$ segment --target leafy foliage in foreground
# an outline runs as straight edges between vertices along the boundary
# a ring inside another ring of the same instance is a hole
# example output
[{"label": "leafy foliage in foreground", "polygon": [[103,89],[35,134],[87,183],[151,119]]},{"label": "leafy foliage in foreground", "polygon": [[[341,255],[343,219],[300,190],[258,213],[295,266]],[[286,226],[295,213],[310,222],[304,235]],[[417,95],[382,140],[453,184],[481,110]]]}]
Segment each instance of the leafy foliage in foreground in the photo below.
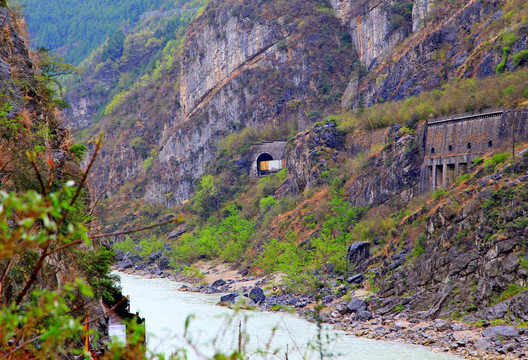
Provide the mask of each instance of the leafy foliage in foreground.
[{"label": "leafy foliage in foreground", "polygon": [[[36,358],[57,357],[68,354],[80,354],[78,343],[86,310],[85,306],[96,296],[103,295],[114,289],[114,278],[109,275],[113,256],[101,250],[85,250],[90,243],[87,229],[82,222],[75,219],[85,219],[75,214],[79,209],[74,206],[79,192],[74,186],[74,182],[68,182],[63,188],[55,192],[39,193],[33,190],[18,195],[0,191],[0,263],[2,267],[2,276],[0,280],[0,300],[2,304],[0,311],[0,351],[15,358]],[[80,271],[75,265],[78,260],[67,264],[66,259],[72,260],[78,256],[83,260]],[[76,246],[78,250],[71,252],[71,248]],[[82,277],[89,277],[88,284]]]}]

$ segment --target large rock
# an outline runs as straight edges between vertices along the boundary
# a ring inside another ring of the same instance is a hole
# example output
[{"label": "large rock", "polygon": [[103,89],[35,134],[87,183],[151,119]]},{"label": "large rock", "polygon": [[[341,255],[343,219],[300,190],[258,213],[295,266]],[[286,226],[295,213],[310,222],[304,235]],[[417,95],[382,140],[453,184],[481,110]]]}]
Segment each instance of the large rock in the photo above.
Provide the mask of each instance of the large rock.
[{"label": "large rock", "polygon": [[357,298],[355,298],[351,300],[347,305],[348,310],[352,312],[357,312],[362,310],[366,310],[367,306],[366,302],[364,300]]},{"label": "large rock", "polygon": [[347,258],[350,262],[355,263],[359,263],[359,262],[369,258],[370,256],[370,243],[366,242],[358,242],[349,246],[347,254]]},{"label": "large rock", "polygon": [[254,287],[250,292],[248,297],[257,303],[260,303],[264,301],[266,297],[265,298],[264,292],[261,288],[257,287]]},{"label": "large rock", "polygon": [[163,256],[159,259],[158,264],[158,266],[160,270],[166,270],[170,269],[170,259],[167,257]]},{"label": "large rock", "polygon": [[240,295],[237,293],[233,293],[229,294],[221,296],[220,301],[223,302],[234,303],[236,302],[236,298]]},{"label": "large rock", "polygon": [[483,337],[490,338],[514,338],[518,336],[519,334],[518,330],[515,327],[511,326],[491,326],[484,330],[481,334]]},{"label": "large rock", "polygon": [[152,254],[151,255],[149,258],[149,263],[153,263],[157,260],[163,255],[164,251],[164,249],[161,250]]},{"label": "large rock", "polygon": [[365,310],[359,310],[355,315],[355,320],[363,322],[371,320],[372,318],[373,317],[371,313]]},{"label": "large rock", "polygon": [[131,260],[130,258],[126,258],[119,266],[119,269],[122,270],[131,268],[135,265]]},{"label": "large rock", "polygon": [[169,234],[168,238],[171,239],[179,238],[182,235],[187,231],[187,227],[185,225],[183,226],[178,228]]},{"label": "large rock", "polygon": [[355,283],[359,284],[360,283],[365,279],[364,275],[360,274],[359,274],[351,276],[347,280],[347,282],[351,283]]},{"label": "large rock", "polygon": [[216,288],[216,287],[220,287],[226,284],[226,281],[222,279],[219,279],[215,281],[211,284],[211,287]]}]

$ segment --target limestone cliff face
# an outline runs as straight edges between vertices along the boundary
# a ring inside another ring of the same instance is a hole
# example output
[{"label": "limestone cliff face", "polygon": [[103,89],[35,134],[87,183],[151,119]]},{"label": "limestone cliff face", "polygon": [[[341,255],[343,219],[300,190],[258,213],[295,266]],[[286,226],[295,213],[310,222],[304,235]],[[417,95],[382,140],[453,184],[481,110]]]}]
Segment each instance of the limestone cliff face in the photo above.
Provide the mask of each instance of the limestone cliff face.
[{"label": "limestone cliff face", "polygon": [[[277,22],[261,20],[253,23],[248,19],[232,16],[229,12],[219,9],[215,14],[215,21],[205,21],[199,18],[200,28],[194,27],[187,38],[187,45],[182,55],[182,63],[180,89],[180,100],[184,116],[188,116],[199,109],[202,102],[206,102],[205,98],[217,89],[222,87],[237,70],[241,72],[242,65],[246,68],[259,65],[260,58],[256,60],[257,55],[261,55],[268,49],[275,54],[277,49],[269,49],[279,41],[284,39],[286,35]],[[254,60],[253,64],[248,62]]]},{"label": "limestone cliff face", "polygon": [[[287,3],[271,1],[252,3],[221,1],[211,2],[188,28],[181,53],[173,54],[175,61],[168,77],[163,78],[150,87],[165,87],[166,91],[146,89],[141,85],[127,93],[111,114],[103,116],[100,127],[105,130],[108,146],[101,158],[95,186],[102,191],[110,183],[122,185],[127,181],[134,182],[141,191],[134,194],[150,202],[173,206],[190,198],[197,180],[216,153],[219,142],[227,136],[248,127],[259,129],[294,126],[301,131],[311,124],[309,114],[321,109],[337,109],[353,69],[359,64],[350,39],[342,36],[347,31],[330,8],[321,7],[318,1],[295,0]],[[90,113],[90,105],[97,103],[98,94],[94,93],[89,102],[75,101],[74,109],[81,124],[84,113]],[[109,83],[103,78],[97,81],[99,88]]]},{"label": "limestone cliff face", "polygon": [[384,58],[388,56],[390,52],[399,42],[405,38],[408,32],[408,26],[404,26],[399,30],[393,30],[389,19],[390,13],[390,6],[387,2],[383,2],[368,10],[366,15],[358,15],[350,22],[350,29],[354,43],[359,53],[362,60],[367,68],[371,68],[379,58]]},{"label": "limestone cliff face", "polygon": [[393,6],[393,1],[370,1],[363,5],[351,0],[336,0],[332,2],[334,9],[341,20],[347,24],[355,46],[359,54],[362,61],[368,69],[375,65],[378,61],[388,56],[393,48],[407,36],[412,28],[411,19],[409,16],[404,16],[395,20],[398,10]]},{"label": "limestone cliff face", "polygon": [[343,187],[350,203],[355,206],[378,206],[388,202],[405,204],[420,193],[420,170],[423,160],[423,129],[418,129],[415,136],[401,133],[401,126],[397,124],[393,125],[390,129],[352,134],[346,139],[336,128],[334,122],[327,122],[324,126],[317,125],[309,131],[298,135],[293,141],[287,153],[287,163],[290,179],[287,185],[293,187],[293,192],[303,191],[309,188],[320,185],[325,181],[321,177],[321,172],[327,169],[330,162],[344,163],[346,158],[352,158],[362,154],[366,156],[372,147],[383,146],[381,150],[367,159],[358,172]]},{"label": "limestone cliff face", "polygon": [[416,0],[413,5],[412,12],[412,30],[413,32],[418,30],[424,26],[425,19],[429,12],[430,8],[430,4],[429,0]]},{"label": "limestone cliff face", "polygon": [[[343,100],[345,105],[363,103],[368,106],[389,100],[400,100],[438,87],[443,81],[459,77],[465,78],[490,76],[494,73],[503,56],[503,44],[501,38],[491,35],[488,30],[492,23],[503,21],[498,2],[467,2],[464,6],[436,8],[434,16],[425,23],[428,14],[431,10],[431,4],[426,1],[420,0],[413,4],[412,27],[415,31],[404,39],[393,51],[390,56],[370,67],[370,73],[361,78],[353,78]],[[512,54],[519,51],[525,46],[527,39],[526,35],[521,35],[512,47]],[[505,67],[508,71],[514,68],[510,57]],[[364,62],[373,57],[364,55]],[[368,51],[359,52],[368,55]]]},{"label": "limestone cliff face", "polygon": [[[180,103],[182,108],[179,120],[171,126],[167,126],[162,137],[168,140],[163,144],[144,198],[152,202],[182,203],[192,195],[195,181],[204,171],[206,163],[213,158],[219,141],[228,135],[245,127],[261,128],[297,120],[300,125],[306,121],[302,104],[307,107],[319,97],[324,96],[320,91],[321,75],[332,77],[325,78],[331,88],[344,87],[347,69],[337,65],[331,72],[313,52],[313,46],[323,41],[324,37],[308,31],[304,33],[293,27],[281,16],[263,19],[256,16],[233,16],[233,10],[225,5],[210,9],[195,22],[188,33],[186,45],[181,58],[180,89]],[[331,27],[341,28],[336,18],[329,19]],[[351,49],[342,53],[351,55]]]}]

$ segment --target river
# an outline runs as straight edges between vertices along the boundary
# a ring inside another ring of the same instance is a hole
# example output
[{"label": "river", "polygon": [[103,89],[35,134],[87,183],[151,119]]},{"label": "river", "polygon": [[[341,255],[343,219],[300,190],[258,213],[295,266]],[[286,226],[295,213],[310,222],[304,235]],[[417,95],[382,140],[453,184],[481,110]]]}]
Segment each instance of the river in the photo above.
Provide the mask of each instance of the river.
[{"label": "river", "polygon": [[[201,359],[183,339],[186,319],[193,314],[188,330],[192,342],[207,356],[211,356],[217,348],[226,351],[237,348],[239,340],[239,326],[242,326],[242,334],[247,334],[249,339],[246,345],[247,353],[252,355],[249,359],[285,359],[287,350],[289,360],[306,359],[319,360],[319,353],[313,349],[318,331],[317,326],[294,315],[282,312],[240,311],[236,313],[228,308],[216,306],[220,295],[209,295],[198,293],[181,292],[177,290],[182,284],[168,279],[157,278],[151,279],[119,272],[123,293],[130,296],[131,312],[139,311],[141,316],[146,318],[146,328],[148,335],[148,348],[156,352],[170,354],[177,348],[188,348],[188,359]],[[337,331],[327,329],[322,332],[324,352],[333,354],[335,359],[358,360],[451,360],[460,358],[451,355],[435,353],[424,347],[360,338]],[[274,355],[257,355],[258,348]]]}]

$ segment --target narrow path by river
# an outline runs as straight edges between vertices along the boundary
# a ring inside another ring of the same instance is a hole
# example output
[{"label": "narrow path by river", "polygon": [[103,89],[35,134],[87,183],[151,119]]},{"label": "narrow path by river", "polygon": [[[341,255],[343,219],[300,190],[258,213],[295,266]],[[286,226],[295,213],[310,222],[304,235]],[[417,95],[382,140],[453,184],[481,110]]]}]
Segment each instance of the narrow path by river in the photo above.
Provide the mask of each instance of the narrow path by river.
[{"label": "narrow path by river", "polygon": [[[319,360],[319,354],[309,344],[316,344],[317,326],[291,314],[248,311],[242,311],[237,314],[232,310],[214,305],[219,301],[219,296],[176,291],[182,285],[169,279],[152,279],[130,274],[119,273],[124,294],[130,296],[131,312],[139,311],[141,316],[146,318],[146,327],[148,336],[148,348],[154,351],[169,354],[179,347],[186,346],[182,338],[185,330],[185,321],[189,315],[193,315],[188,332],[194,343],[199,345],[200,350],[207,355],[212,355],[215,349],[227,350],[237,348],[239,339],[238,325],[241,321],[249,338],[248,353],[255,353],[257,349],[280,349],[276,355],[266,357],[254,355],[250,359],[286,359],[285,353],[288,348],[288,360],[306,359]],[[325,350],[334,354],[336,359],[359,360],[451,360],[459,358],[450,355],[434,353],[423,347],[365,339],[334,330],[324,331],[323,341]],[[200,359],[190,351],[189,359]],[[225,320],[234,317],[231,321]]]}]

